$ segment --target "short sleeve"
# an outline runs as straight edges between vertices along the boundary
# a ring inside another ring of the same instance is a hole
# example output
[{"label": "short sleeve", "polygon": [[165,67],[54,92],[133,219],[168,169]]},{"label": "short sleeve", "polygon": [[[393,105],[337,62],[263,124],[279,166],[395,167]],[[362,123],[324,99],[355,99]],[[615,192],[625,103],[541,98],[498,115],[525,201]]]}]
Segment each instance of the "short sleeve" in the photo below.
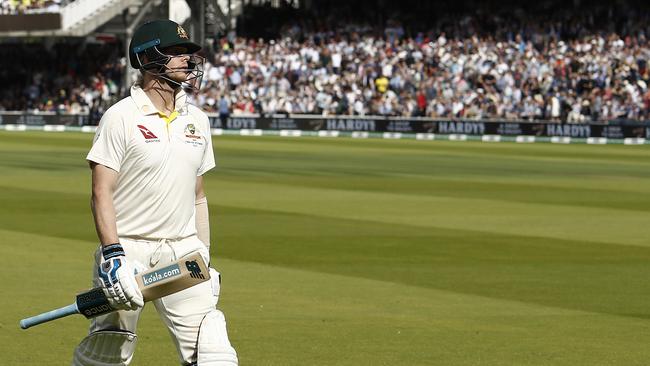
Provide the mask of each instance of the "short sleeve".
[{"label": "short sleeve", "polygon": [[126,150],[126,132],[121,119],[109,110],[104,115],[100,121],[98,128],[95,135],[92,147],[86,158],[88,160],[105,166],[118,172],[120,171]]},{"label": "short sleeve", "polygon": [[213,149],[212,142],[212,138],[209,120],[207,116],[203,113],[203,122],[202,124],[206,143],[200,167],[197,173],[197,176],[201,176],[205,173],[216,166],[215,162]]}]

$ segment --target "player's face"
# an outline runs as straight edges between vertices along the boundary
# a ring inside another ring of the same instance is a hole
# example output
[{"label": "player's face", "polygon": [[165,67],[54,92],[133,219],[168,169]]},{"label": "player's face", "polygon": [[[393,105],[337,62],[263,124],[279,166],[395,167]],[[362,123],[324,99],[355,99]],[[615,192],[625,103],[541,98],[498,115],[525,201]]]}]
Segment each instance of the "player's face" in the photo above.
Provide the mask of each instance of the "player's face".
[{"label": "player's face", "polygon": [[187,48],[180,46],[174,46],[165,49],[161,52],[172,57],[166,65],[168,70],[167,75],[171,79],[180,83],[186,80],[189,73],[188,70],[188,62],[190,58]]}]

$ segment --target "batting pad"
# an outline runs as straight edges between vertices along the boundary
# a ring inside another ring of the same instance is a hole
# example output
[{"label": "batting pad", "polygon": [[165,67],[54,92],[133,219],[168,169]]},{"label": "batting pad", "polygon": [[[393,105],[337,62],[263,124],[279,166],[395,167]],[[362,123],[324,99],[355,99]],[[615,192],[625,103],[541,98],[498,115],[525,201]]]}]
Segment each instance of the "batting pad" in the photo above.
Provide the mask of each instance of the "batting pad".
[{"label": "batting pad", "polygon": [[198,346],[198,366],[238,366],[238,360],[236,352],[230,343],[227,334],[225,317],[221,311],[215,309],[208,313],[204,318],[199,329]]},{"label": "batting pad", "polygon": [[134,353],[137,339],[137,336],[133,333],[126,331],[116,330],[118,331],[99,331],[92,333],[82,340],[75,350],[72,366],[126,366],[130,363]]}]

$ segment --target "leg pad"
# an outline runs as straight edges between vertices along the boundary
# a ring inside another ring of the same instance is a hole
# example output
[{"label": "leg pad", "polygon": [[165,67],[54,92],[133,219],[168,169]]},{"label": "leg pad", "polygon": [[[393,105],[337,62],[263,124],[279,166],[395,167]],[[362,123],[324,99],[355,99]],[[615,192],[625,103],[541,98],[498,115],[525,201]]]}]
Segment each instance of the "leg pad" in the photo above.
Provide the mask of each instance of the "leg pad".
[{"label": "leg pad", "polygon": [[72,366],[126,366],[131,362],[135,349],[137,338],[135,334],[127,331],[117,330],[105,330],[92,333],[82,340],[75,350]]},{"label": "leg pad", "polygon": [[225,317],[221,311],[215,309],[207,314],[202,321],[199,331],[198,344],[198,366],[238,366],[238,360],[236,352],[229,342],[226,327]]}]

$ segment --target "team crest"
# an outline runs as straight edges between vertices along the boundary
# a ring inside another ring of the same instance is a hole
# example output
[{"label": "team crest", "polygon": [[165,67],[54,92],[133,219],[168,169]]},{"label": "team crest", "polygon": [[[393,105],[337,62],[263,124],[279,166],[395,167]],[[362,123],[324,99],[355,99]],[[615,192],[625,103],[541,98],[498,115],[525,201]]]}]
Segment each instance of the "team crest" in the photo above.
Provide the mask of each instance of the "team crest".
[{"label": "team crest", "polygon": [[187,124],[185,128],[185,133],[187,134],[194,135],[196,131],[195,126],[192,124]]},{"label": "team crest", "polygon": [[177,33],[180,38],[188,39],[188,36],[185,30],[179,25],[178,25],[177,29]]},{"label": "team crest", "polygon": [[185,128],[184,133],[186,138],[185,142],[192,145],[196,147],[202,146],[203,144],[202,140],[202,136],[194,134],[197,132],[195,127],[194,124],[188,123]]}]

